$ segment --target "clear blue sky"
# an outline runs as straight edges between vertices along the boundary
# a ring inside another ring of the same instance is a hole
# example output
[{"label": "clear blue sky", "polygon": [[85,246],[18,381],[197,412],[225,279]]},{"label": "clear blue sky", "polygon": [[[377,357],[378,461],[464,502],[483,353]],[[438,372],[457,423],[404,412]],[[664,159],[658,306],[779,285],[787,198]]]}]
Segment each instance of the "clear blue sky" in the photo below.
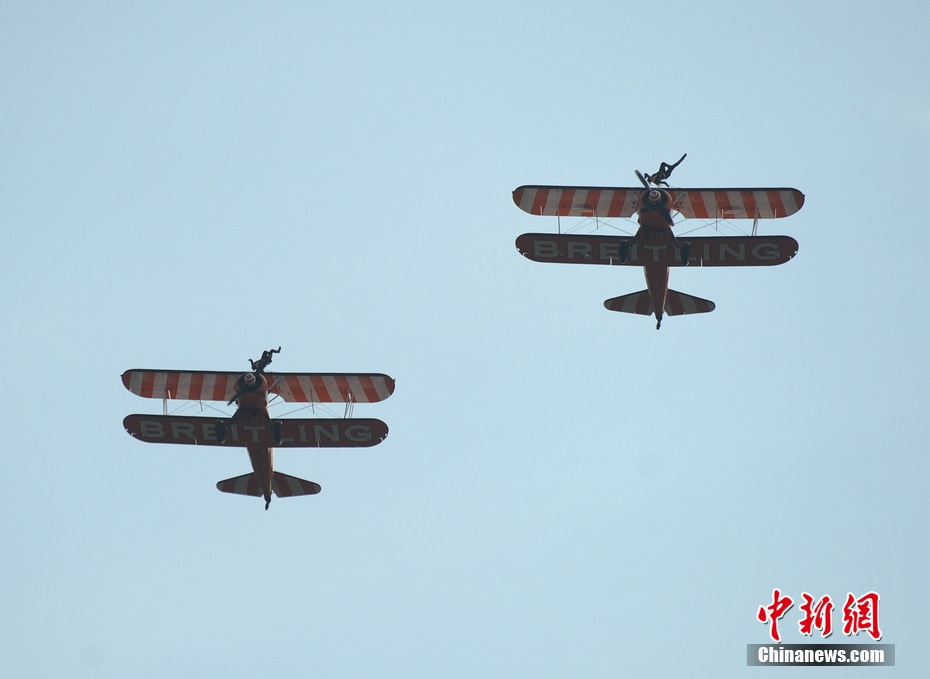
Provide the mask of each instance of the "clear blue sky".
[{"label": "clear blue sky", "polygon": [[[930,182],[930,5],[915,2],[506,3],[126,3],[0,2],[0,227],[3,237],[4,450],[0,464],[5,486],[0,565],[0,675],[23,677],[488,677],[749,676],[744,649],[769,637],[754,615],[776,586],[792,596],[880,592],[883,641],[896,644],[901,676],[923,674],[927,546],[928,255],[923,197]],[[795,186],[808,197],[801,213],[761,227],[799,240],[797,259],[773,269],[675,270],[674,288],[717,302],[713,314],[653,321],[604,311],[602,300],[644,288],[642,274],[631,269],[545,265],[522,260],[512,244],[520,232],[556,230],[555,220],[530,217],[513,206],[510,192],[520,184],[620,185],[688,152],[673,178],[681,186]],[[122,417],[162,407],[125,392],[118,378],[126,368],[245,369],[262,349],[279,346],[278,371],[384,371],[398,380],[393,398],[354,411],[390,424],[384,445],[355,451],[280,451],[277,469],[322,484],[319,497],[261,501],[217,493],[215,482],[250,470],[245,451],[145,445],[122,432]],[[799,642],[797,607],[781,623],[785,640]]]}]

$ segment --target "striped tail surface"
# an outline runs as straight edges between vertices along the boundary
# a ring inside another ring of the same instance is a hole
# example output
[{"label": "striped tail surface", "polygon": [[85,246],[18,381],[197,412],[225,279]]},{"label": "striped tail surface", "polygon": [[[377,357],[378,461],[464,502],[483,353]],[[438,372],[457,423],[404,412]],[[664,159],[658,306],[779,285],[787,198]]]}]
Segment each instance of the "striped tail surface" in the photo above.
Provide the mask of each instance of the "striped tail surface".
[{"label": "striped tail surface", "polygon": [[[669,289],[667,295],[664,313],[670,316],[703,313],[715,310],[715,304],[711,301]],[[608,310],[641,315],[653,315],[655,311],[649,294],[646,290],[605,300],[604,305]]]},{"label": "striped tail surface", "polygon": [[[274,472],[272,484],[272,492],[279,497],[287,497],[318,494],[321,490],[321,486],[314,482],[301,479],[278,472]],[[260,497],[265,493],[255,474],[251,473],[217,482],[217,489],[223,492],[251,496]]]},{"label": "striped tail surface", "polygon": [[286,497],[318,494],[321,490],[321,486],[314,482],[301,479],[278,472],[274,472],[273,479],[273,493],[279,497]]}]

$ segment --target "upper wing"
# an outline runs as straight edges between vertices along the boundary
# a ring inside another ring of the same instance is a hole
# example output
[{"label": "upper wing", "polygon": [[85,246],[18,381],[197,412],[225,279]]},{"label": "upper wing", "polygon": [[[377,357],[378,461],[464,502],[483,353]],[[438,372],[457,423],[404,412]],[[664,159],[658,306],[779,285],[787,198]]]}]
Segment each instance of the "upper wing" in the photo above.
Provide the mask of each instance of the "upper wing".
[{"label": "upper wing", "polygon": [[757,219],[782,218],[796,213],[804,205],[804,194],[794,188],[732,188],[728,189],[670,189],[674,207],[684,218],[723,219]]},{"label": "upper wing", "polygon": [[287,402],[303,402],[368,403],[381,401],[389,397],[394,392],[395,382],[391,377],[380,373],[366,374],[327,374],[305,373],[275,373],[267,375],[272,380],[271,392],[278,394]]},{"label": "upper wing", "polygon": [[522,210],[533,215],[591,217],[613,218],[620,217],[630,217],[635,214],[643,188],[574,187],[570,186],[521,186],[513,191],[513,202]]},{"label": "upper wing", "polygon": [[[685,218],[723,219],[758,218],[780,218],[796,213],[804,204],[804,194],[793,188],[728,188],[718,189],[682,188],[668,190],[671,195],[674,208]],[[643,188],[616,187],[526,186],[522,186],[513,191],[513,199],[516,205],[529,214],[555,216],[616,218],[634,216]]]},{"label": "upper wing", "polygon": [[[380,374],[265,373],[271,384],[270,391],[279,395],[287,402],[377,402],[385,399],[393,393],[395,384],[391,377]],[[133,369],[122,373],[122,382],[129,391],[142,397],[166,399],[229,401],[236,393],[236,382],[243,372],[176,371]]]},{"label": "upper wing", "polygon": [[236,380],[244,373],[196,371],[174,371],[139,369],[133,369],[123,373],[121,377],[124,386],[132,393],[146,398],[227,401],[236,393]]}]

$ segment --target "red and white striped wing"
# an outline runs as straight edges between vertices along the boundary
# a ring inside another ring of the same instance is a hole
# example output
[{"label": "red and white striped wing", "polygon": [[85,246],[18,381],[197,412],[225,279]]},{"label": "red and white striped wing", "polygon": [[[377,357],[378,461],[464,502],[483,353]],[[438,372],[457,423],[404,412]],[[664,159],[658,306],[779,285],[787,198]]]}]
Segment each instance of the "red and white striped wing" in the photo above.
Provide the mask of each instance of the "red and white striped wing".
[{"label": "red and white striped wing", "polygon": [[568,186],[522,186],[513,191],[513,202],[522,210],[533,215],[613,218],[620,217],[630,217],[635,214],[643,188],[574,187]]},{"label": "red and white striped wing", "polygon": [[269,375],[272,380],[271,392],[278,394],[287,402],[371,403],[381,401],[389,397],[394,392],[395,382],[391,377],[383,374],[319,374],[278,373]]},{"label": "red and white striped wing", "polygon": [[790,188],[745,188],[743,189],[676,189],[670,190],[674,206],[684,218],[723,219],[766,219],[787,217],[795,213],[804,205],[804,196],[800,191]]},{"label": "red and white striped wing", "polygon": [[243,374],[232,372],[183,371],[173,371],[138,369],[125,371],[121,376],[123,384],[130,392],[146,398],[227,401],[235,394],[236,380]]},{"label": "red and white striped wing", "polygon": [[[736,188],[732,189],[669,189],[674,207],[685,218],[724,219],[765,219],[786,217],[795,213],[804,205],[804,195],[794,188]],[[643,188],[616,187],[522,186],[513,191],[513,200],[520,209],[532,215],[577,217],[630,218],[636,213]]]},{"label": "red and white striped wing", "polygon": [[[369,403],[384,400],[393,393],[395,385],[393,378],[383,374],[266,373],[271,385],[269,390],[289,402]],[[127,389],[133,393],[146,398],[227,401],[235,395],[237,379],[244,373],[195,371],[173,371],[134,369],[123,373],[122,380]]]}]

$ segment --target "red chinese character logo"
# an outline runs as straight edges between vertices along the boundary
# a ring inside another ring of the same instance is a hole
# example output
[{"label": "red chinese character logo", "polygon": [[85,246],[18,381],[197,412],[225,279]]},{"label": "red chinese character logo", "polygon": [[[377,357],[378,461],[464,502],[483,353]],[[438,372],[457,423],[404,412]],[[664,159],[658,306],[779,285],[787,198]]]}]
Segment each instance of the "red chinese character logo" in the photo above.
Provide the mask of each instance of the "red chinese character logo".
[{"label": "red chinese character logo", "polygon": [[813,597],[804,591],[802,595],[804,602],[800,607],[805,616],[799,623],[800,634],[810,636],[814,628],[821,630],[821,637],[829,637],[832,633],[832,614],[834,606],[828,594],[814,603]]},{"label": "red chinese character logo", "polygon": [[780,643],[781,639],[778,630],[778,621],[793,605],[793,600],[788,596],[782,597],[779,589],[773,589],[773,602],[768,606],[760,606],[757,616],[758,620],[763,623],[771,622],[770,636],[775,641]]},{"label": "red chinese character logo", "polygon": [[843,607],[843,633],[848,636],[857,635],[861,631],[866,631],[876,641],[880,640],[882,636],[879,626],[879,595],[873,591],[866,594],[856,600],[852,593],[848,593],[846,601]]}]

